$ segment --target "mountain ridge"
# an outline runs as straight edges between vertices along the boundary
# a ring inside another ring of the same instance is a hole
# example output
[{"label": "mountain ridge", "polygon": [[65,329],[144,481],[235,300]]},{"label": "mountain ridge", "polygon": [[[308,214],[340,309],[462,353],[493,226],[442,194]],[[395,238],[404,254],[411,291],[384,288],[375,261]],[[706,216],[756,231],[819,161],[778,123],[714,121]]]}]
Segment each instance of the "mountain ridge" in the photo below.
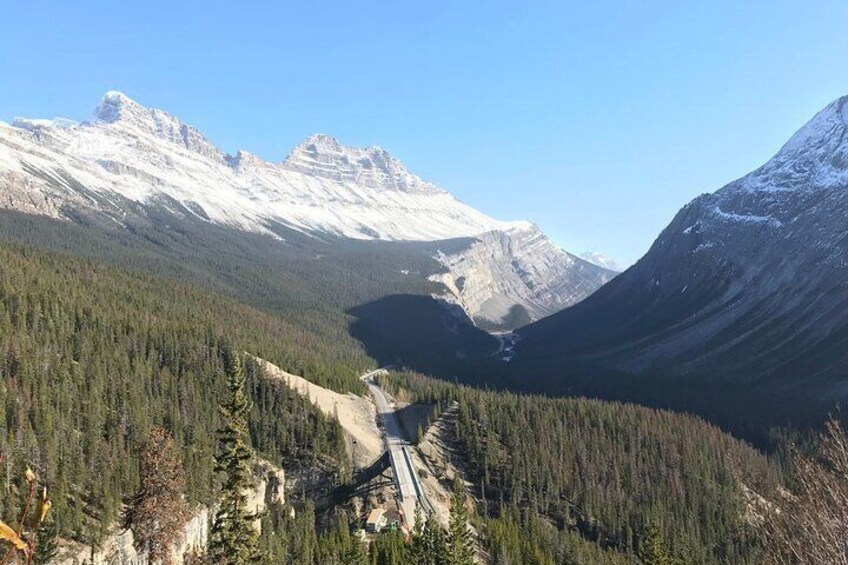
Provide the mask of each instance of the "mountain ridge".
[{"label": "mountain ridge", "polygon": [[[244,230],[277,236],[272,225],[281,224],[304,233],[326,234],[348,238],[407,241],[435,241],[475,237],[475,252],[464,258],[466,278],[470,274],[505,273],[512,282],[499,286],[497,280],[488,280],[479,285],[489,293],[481,302],[456,285],[448,298],[464,307],[471,317],[499,325],[512,305],[527,311],[532,320],[582,299],[611,278],[611,273],[599,267],[572,268],[574,257],[551,243],[537,227],[527,222],[507,222],[493,219],[409,171],[406,166],[381,147],[347,147],[331,136],[316,133],[295,147],[283,161],[274,164],[242,150],[233,155],[224,154],[197,129],[162,110],[147,108],[118,91],[108,91],[95,110],[93,120],[76,124],[58,121],[17,119],[11,126],[0,123],[0,203],[2,207],[64,219],[74,216],[73,210],[82,209],[107,216],[121,226],[128,211],[121,205],[122,198],[143,205],[166,205],[179,214],[192,214],[205,221],[229,225]],[[536,256],[543,269],[530,269],[522,262],[519,241],[533,242],[540,237],[548,242]],[[514,250],[509,257],[492,252],[487,234],[495,232],[514,239],[508,247]],[[506,306],[490,311],[475,310],[490,297]],[[448,268],[459,261],[447,255],[441,261]],[[548,288],[550,292],[533,292],[536,287]]]}]

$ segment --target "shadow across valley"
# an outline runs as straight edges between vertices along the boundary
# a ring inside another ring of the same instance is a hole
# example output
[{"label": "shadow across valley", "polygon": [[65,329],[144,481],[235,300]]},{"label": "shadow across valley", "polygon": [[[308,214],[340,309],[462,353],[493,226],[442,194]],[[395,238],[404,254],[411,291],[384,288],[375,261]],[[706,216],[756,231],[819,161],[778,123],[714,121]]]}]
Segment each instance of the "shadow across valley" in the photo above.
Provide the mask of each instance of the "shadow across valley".
[{"label": "shadow across valley", "polygon": [[496,338],[475,326],[460,307],[429,296],[408,294],[395,294],[349,309],[347,313],[355,318],[350,327],[350,334],[362,343],[368,354],[383,365],[398,363],[411,369],[445,378],[457,378],[468,373],[470,367],[497,351],[499,343]]}]

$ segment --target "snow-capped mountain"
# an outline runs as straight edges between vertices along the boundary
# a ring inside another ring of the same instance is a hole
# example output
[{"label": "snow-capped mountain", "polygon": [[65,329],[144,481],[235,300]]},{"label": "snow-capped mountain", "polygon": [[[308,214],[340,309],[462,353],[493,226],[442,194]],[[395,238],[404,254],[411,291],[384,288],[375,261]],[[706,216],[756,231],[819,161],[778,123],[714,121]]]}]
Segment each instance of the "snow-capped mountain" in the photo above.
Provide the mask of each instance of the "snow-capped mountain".
[{"label": "snow-capped mountain", "polygon": [[548,355],[550,367],[568,360],[592,363],[621,372],[686,377],[689,383],[704,379],[768,388],[768,394],[797,394],[823,401],[844,398],[848,366],[848,130],[848,96],[832,102],[804,126],[769,161],[751,173],[712,194],[702,195],[683,208],[658,238],[646,255],[636,264],[584,302],[524,329],[518,356]]},{"label": "snow-capped mountain", "polygon": [[[533,319],[576,302],[591,293],[611,276],[605,270],[588,266],[556,247],[539,230],[525,222],[502,222],[489,217],[415,175],[381,147],[347,148],[330,136],[316,134],[297,146],[285,160],[273,164],[241,150],[234,157],[223,153],[197,130],[162,110],[146,108],[119,92],[107,92],[90,121],[78,124],[65,120],[16,119],[11,125],[0,123],[0,207],[61,218],[71,217],[69,210],[84,209],[105,214],[120,224],[126,200],[143,205],[154,203],[181,207],[179,213],[253,232],[269,232],[269,222],[281,223],[299,231],[362,239],[431,241],[481,236],[472,246],[477,250],[494,236],[507,242],[508,252],[477,254],[475,273],[497,273],[503,280],[472,281],[467,269],[453,278],[466,277],[468,286],[453,285],[454,300],[463,305],[471,316],[489,319],[504,308],[483,310],[486,301],[526,307]],[[538,260],[540,268],[526,269],[522,258],[532,253]],[[448,267],[462,262],[457,256],[439,254],[439,259]]]},{"label": "snow-capped mountain", "polygon": [[599,252],[588,251],[579,254],[579,257],[595,265],[612,271],[619,272],[622,270],[619,264],[613,259]]}]

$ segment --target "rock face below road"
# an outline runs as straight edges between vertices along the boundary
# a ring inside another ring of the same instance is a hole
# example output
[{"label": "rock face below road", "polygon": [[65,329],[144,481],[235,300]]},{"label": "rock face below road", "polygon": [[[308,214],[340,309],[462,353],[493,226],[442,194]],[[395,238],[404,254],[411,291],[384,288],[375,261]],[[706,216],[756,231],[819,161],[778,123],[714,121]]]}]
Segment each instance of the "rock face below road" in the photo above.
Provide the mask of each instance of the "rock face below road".
[{"label": "rock face below road", "polygon": [[414,457],[419,467],[428,470],[421,481],[439,523],[447,528],[450,516],[451,492],[446,486],[453,483],[454,476],[461,474],[454,463],[461,459],[461,455],[452,450],[449,446],[455,443],[455,423],[457,406],[455,403],[441,415],[425,432],[423,439],[416,448]]},{"label": "rock face below road", "polygon": [[[148,561],[145,553],[139,553],[133,545],[134,539],[132,531],[116,529],[112,534],[107,536],[98,548],[85,547],[77,543],[68,543],[60,550],[59,555],[54,561],[54,565],[146,565]],[[267,501],[284,503],[284,493],[285,475],[284,471],[265,462],[261,462],[256,466],[257,483],[248,498],[250,506],[258,512],[264,509]],[[182,556],[205,552],[209,539],[209,526],[214,511],[204,507],[195,512],[183,529],[182,537],[175,546],[174,555],[178,562],[182,562]]]}]

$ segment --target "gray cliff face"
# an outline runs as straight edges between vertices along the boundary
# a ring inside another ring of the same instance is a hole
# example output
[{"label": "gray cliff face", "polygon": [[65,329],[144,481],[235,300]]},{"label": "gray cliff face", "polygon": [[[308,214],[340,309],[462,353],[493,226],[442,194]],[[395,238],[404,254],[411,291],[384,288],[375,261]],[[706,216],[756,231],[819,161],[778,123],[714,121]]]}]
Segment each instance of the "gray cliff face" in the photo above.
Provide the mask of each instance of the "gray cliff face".
[{"label": "gray cliff face", "polygon": [[482,234],[467,248],[454,254],[440,254],[438,258],[447,268],[447,272],[431,277],[446,286],[456,301],[479,325],[496,327],[504,323],[517,305],[525,311],[527,321],[536,320],[559,311],[584,299],[615,276],[615,272],[604,269],[573,256],[560,249],[535,226],[529,224],[522,227]]}]

